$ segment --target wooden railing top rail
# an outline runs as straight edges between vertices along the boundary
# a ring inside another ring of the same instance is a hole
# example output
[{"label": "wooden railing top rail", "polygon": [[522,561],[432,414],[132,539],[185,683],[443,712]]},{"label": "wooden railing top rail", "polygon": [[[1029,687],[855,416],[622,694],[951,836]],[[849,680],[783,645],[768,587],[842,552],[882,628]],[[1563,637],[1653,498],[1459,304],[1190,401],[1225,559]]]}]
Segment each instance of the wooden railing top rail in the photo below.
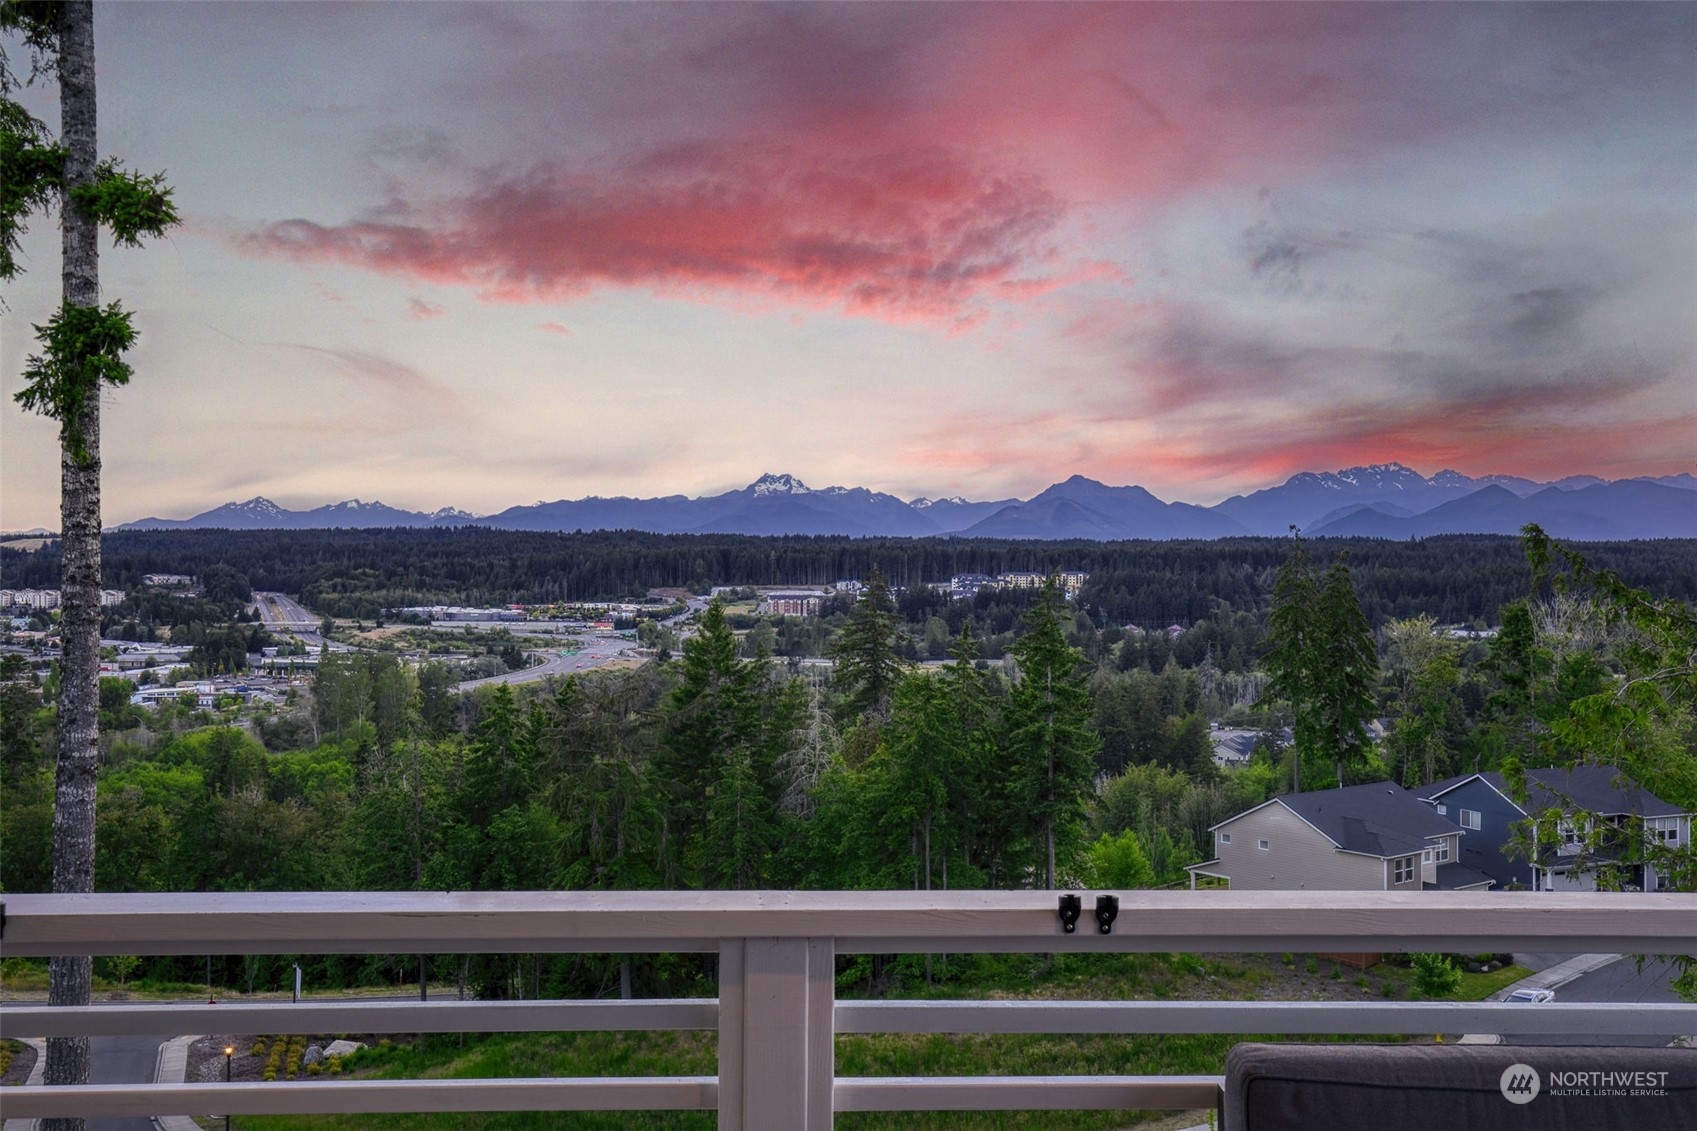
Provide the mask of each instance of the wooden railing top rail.
[{"label": "wooden railing top rail", "polygon": [[1075,934],[1062,933],[1055,892],[716,892],[646,891],[638,892],[324,892],[278,893],[6,894],[2,945],[9,956],[238,953],[713,952],[727,938],[835,938],[837,953],[962,952],[1536,950],[1575,952],[1684,953],[1697,941],[1697,895],[1647,893],[1121,891],[1112,934],[1099,934],[1090,910],[1097,893],[1081,891],[1085,911]]}]

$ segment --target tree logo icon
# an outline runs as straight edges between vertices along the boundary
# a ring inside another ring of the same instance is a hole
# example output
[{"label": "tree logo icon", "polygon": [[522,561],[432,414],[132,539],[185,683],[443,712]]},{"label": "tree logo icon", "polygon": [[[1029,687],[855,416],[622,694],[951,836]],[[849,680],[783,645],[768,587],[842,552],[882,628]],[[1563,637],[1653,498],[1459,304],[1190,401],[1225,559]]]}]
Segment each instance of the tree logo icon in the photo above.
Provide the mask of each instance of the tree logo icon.
[{"label": "tree logo icon", "polygon": [[1528,1103],[1538,1095],[1541,1089],[1541,1079],[1537,1070],[1526,1064],[1516,1063],[1504,1069],[1500,1079],[1500,1088],[1503,1095],[1509,1102],[1522,1105]]}]

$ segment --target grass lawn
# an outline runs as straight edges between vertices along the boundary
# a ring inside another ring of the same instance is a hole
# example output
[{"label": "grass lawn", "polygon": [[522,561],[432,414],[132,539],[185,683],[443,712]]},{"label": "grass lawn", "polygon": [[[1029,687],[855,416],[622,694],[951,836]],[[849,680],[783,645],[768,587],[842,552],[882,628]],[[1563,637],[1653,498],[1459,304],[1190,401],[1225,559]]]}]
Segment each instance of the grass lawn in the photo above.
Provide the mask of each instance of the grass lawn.
[{"label": "grass lawn", "polygon": [[[1463,1001],[1483,1001],[1495,992],[1528,976],[1532,971],[1516,965],[1509,965],[1487,974],[1461,972],[1461,985],[1452,993],[1438,1000]],[[1397,967],[1384,963],[1370,971],[1371,977],[1400,984],[1402,998],[1419,998],[1414,991],[1414,970],[1409,967]]]}]

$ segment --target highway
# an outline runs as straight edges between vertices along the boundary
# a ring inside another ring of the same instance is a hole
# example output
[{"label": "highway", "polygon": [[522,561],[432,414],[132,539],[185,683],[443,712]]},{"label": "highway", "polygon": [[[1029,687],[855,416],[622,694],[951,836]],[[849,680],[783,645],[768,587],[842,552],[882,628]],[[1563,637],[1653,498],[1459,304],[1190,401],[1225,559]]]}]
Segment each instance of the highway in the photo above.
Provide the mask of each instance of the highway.
[{"label": "highway", "polygon": [[[584,633],[562,632],[559,625],[531,625],[524,622],[468,622],[439,623],[436,628],[450,630],[457,628],[467,631],[500,627],[523,633],[529,630],[553,631],[577,646],[577,650],[564,653],[551,649],[542,654],[548,658],[542,663],[514,672],[458,683],[459,691],[502,683],[517,684],[533,682],[595,668],[617,658],[635,655],[636,644],[628,640]],[[274,592],[254,592],[255,606],[265,627],[274,633],[294,636],[310,649],[318,649],[327,642],[318,632],[322,619],[283,594]],[[684,612],[662,623],[675,625],[706,607],[706,601],[692,598]],[[329,642],[331,651],[348,650],[346,645]]]},{"label": "highway", "polygon": [[[272,592],[254,592],[255,606],[265,627],[277,635],[293,635],[309,648],[315,650],[324,646],[327,640],[318,632],[323,620],[283,594]],[[332,650],[341,650],[344,646],[332,644]]]},{"label": "highway", "polygon": [[581,646],[578,651],[572,652],[549,651],[543,664],[504,674],[458,683],[457,688],[461,692],[482,686],[490,686],[501,683],[516,684],[535,682],[554,676],[562,676],[594,668],[621,656],[634,655],[636,646],[628,640],[593,636],[579,636],[572,639]]}]

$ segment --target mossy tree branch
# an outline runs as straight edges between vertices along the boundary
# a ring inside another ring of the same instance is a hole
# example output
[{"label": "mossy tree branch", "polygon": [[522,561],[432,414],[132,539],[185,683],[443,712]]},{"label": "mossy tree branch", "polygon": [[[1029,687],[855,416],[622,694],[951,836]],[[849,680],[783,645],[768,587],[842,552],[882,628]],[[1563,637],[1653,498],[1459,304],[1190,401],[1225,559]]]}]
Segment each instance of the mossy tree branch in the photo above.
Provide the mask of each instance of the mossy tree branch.
[{"label": "mossy tree branch", "polygon": [[126,385],[134,370],[121,357],[138,337],[128,313],[116,301],[105,307],[65,304],[44,324],[33,327],[45,350],[29,359],[24,370],[27,385],[14,397],[21,406],[60,421],[62,445],[77,463],[87,465],[93,457],[83,444],[78,426],[86,401],[104,385]]}]

